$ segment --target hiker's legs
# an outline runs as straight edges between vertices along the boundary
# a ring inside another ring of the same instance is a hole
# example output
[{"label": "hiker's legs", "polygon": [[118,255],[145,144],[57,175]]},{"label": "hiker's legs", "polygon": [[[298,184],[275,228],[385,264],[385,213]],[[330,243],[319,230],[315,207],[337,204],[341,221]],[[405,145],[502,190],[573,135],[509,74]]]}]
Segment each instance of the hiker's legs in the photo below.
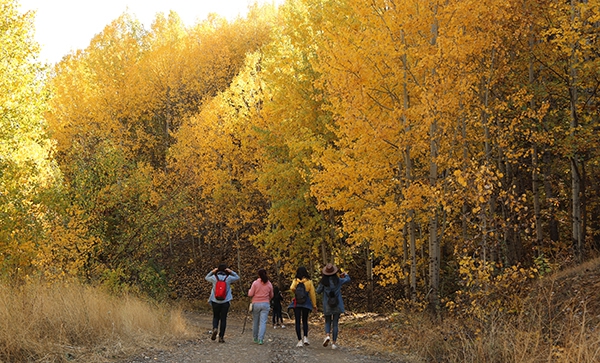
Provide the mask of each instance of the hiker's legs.
[{"label": "hiker's legs", "polygon": [[305,337],[308,337],[308,333],[309,327],[308,322],[308,318],[310,311],[308,308],[303,308],[301,309],[302,313],[302,324],[303,332]]},{"label": "hiker's legs", "polygon": [[282,310],[281,312],[282,307],[280,306],[274,305],[273,308],[273,312],[272,317],[273,325],[281,324],[282,322]]},{"label": "hiker's legs", "polygon": [[294,310],[295,324],[295,328],[298,340],[302,340],[301,329],[301,324],[302,310],[306,310],[305,309],[298,307],[297,307],[292,310]]},{"label": "hiker's legs", "polygon": [[211,302],[211,304],[213,312],[213,317],[212,326],[214,332],[218,329],[220,317],[221,307],[222,304],[214,303],[216,302]]},{"label": "hiker's legs", "polygon": [[260,305],[259,312],[260,316],[259,319],[260,325],[259,323],[258,336],[259,341],[264,339],[265,334],[266,330],[266,326],[268,318],[268,314],[270,309],[269,303],[262,303],[258,305]]},{"label": "hiker's legs", "polygon": [[333,343],[337,342],[338,333],[339,331],[338,326],[340,315],[339,313],[332,315],[332,341]]},{"label": "hiker's legs", "polygon": [[230,306],[230,302],[228,302],[221,304],[216,304],[218,305],[222,305],[220,311],[220,324],[219,337],[223,339],[225,332],[227,323],[227,319],[228,311]]},{"label": "hiker's legs", "polygon": [[278,309],[276,305],[273,305],[272,322],[274,326],[277,325],[278,321],[277,312]]},{"label": "hiker's legs", "polygon": [[330,335],[331,329],[332,315],[325,315],[325,331],[326,335]]},{"label": "hiker's legs", "polygon": [[253,338],[255,341],[258,340],[259,324],[259,306],[258,302],[253,304],[252,317],[253,321],[252,330]]}]

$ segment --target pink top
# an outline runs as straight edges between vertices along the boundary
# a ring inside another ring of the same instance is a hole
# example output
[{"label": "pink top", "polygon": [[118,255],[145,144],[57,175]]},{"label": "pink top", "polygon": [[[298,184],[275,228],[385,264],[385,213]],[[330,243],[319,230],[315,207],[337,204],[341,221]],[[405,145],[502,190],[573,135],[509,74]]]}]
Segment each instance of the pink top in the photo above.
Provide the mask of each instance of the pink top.
[{"label": "pink top", "polygon": [[273,287],[270,281],[265,282],[264,284],[260,278],[253,282],[251,287],[248,293],[248,296],[252,297],[252,303],[269,303],[271,299],[274,296],[273,291]]}]

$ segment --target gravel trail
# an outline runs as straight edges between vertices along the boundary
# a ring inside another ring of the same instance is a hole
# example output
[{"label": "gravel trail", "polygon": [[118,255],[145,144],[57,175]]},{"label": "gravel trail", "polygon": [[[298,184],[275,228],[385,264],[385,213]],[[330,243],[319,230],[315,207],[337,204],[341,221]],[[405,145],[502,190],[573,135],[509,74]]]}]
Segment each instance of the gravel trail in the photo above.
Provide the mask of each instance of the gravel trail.
[{"label": "gravel trail", "polygon": [[399,363],[403,361],[398,358],[369,355],[358,348],[344,345],[342,326],[338,343],[338,349],[334,350],[329,346],[323,348],[322,343],[324,336],[321,325],[311,324],[309,332],[310,346],[296,347],[296,339],[293,320],[285,320],[286,328],[273,329],[273,325],[267,325],[267,331],[263,345],[254,344],[252,337],[252,316],[248,317],[245,330],[242,335],[244,316],[230,314],[224,343],[210,340],[211,316],[207,314],[192,314],[188,315],[189,322],[193,329],[199,333],[198,339],[191,340],[175,343],[172,347],[161,349],[148,349],[134,357],[122,361],[122,363],[145,363],[149,362],[166,363],[241,363],[245,362],[298,363],[302,362],[361,363]]}]

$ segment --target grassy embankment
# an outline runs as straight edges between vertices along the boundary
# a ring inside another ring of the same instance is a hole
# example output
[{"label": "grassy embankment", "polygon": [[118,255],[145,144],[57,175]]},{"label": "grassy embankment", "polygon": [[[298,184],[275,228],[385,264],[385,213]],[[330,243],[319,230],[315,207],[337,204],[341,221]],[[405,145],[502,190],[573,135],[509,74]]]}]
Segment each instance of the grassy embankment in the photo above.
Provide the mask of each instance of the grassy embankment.
[{"label": "grassy embankment", "polygon": [[340,343],[358,346],[377,352],[401,352],[406,363],[429,362],[542,363],[595,363],[600,362],[600,259],[595,259],[575,268],[551,274],[539,280],[528,293],[523,296],[519,311],[502,312],[492,309],[482,318],[468,317],[458,318],[447,316],[441,321],[433,321],[427,314],[408,311],[398,311],[389,315],[377,315],[349,316],[344,319],[341,329]]},{"label": "grassy embankment", "polygon": [[0,284],[0,362],[64,362],[68,361],[95,362],[106,361],[112,358],[126,356],[146,347],[168,343],[169,339],[187,338],[188,328],[180,310],[152,304],[131,296],[114,297],[96,288],[74,284],[56,284],[50,285],[30,284],[22,287],[10,287]]}]

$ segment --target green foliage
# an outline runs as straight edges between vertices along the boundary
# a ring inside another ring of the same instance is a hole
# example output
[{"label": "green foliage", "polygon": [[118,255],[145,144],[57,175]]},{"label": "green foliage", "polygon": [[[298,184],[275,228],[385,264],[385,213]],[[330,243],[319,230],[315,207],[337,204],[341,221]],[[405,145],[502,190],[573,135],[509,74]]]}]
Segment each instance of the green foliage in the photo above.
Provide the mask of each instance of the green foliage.
[{"label": "green foliage", "polygon": [[20,14],[18,10],[18,2],[10,0],[2,0],[0,4],[0,274],[4,277],[23,278],[34,272],[31,265],[36,258],[38,245],[44,241],[48,219],[52,218],[51,211],[56,184],[60,178],[60,174],[51,158],[52,143],[46,136],[45,123],[42,117],[45,107],[46,94],[41,88],[44,77],[44,69],[36,59],[38,52],[38,46],[33,39],[33,31],[32,14]]}]

